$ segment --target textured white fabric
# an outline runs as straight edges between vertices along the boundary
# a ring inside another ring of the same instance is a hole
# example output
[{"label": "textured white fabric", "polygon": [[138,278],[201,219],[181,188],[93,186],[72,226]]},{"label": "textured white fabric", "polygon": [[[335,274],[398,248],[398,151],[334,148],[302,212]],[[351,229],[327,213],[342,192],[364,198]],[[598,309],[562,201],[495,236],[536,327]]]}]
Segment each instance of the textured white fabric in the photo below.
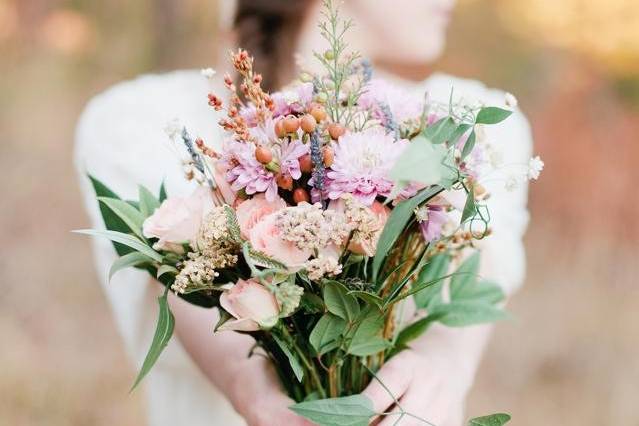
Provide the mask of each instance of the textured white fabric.
[{"label": "textured white fabric", "polygon": [[[206,95],[211,89],[208,82],[196,71],[179,71],[168,74],[144,76],[132,81],[119,84],[96,97],[89,103],[79,121],[76,137],[75,160],[87,209],[93,227],[104,228],[92,189],[85,175],[87,171],[104,182],[123,198],[136,198],[139,183],[156,192],[164,178],[169,196],[185,194],[192,188],[183,178],[177,149],[172,148],[163,130],[167,122],[178,117],[194,136],[201,136],[211,146],[219,146],[221,134],[217,126],[219,115],[208,106]],[[177,340],[173,339],[145,381],[149,424],[156,426],[183,424],[232,426],[244,424],[225,399],[204,377],[189,358]],[[144,272],[131,269],[119,272],[109,284],[107,278],[108,269],[117,256],[108,241],[97,238],[94,242],[95,261],[100,280],[111,305],[128,353],[137,367],[141,364],[153,334],[156,318],[156,291],[148,286],[148,275]],[[492,195],[488,202],[491,211],[494,234],[483,243],[482,275],[500,283],[510,293],[521,284],[524,274],[525,260],[522,239],[528,220],[526,207],[527,189],[525,184],[514,192],[504,191],[502,182],[485,185]],[[502,152],[505,163],[525,163],[530,156],[532,144],[529,126],[522,114],[518,112],[501,125],[486,128],[488,138]],[[463,94],[465,99],[477,99],[493,105],[503,105],[504,92],[488,89],[478,82],[437,74],[419,84],[413,84],[411,90],[429,90],[431,98],[444,102],[448,101],[452,85],[457,96]],[[216,93],[225,93],[218,86]]]}]

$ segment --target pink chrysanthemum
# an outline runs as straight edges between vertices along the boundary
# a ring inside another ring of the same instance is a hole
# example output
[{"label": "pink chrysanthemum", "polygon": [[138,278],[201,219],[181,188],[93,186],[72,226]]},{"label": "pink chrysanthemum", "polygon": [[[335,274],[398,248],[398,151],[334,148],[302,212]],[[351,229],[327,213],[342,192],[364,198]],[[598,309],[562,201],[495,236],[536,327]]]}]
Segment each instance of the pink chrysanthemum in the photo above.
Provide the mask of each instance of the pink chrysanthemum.
[{"label": "pink chrysanthemum", "polygon": [[273,100],[275,105],[275,109],[272,116],[277,117],[294,113],[299,113],[305,110],[313,99],[313,83],[302,83],[283,91],[273,93],[271,97]]},{"label": "pink chrysanthemum", "polygon": [[[255,151],[256,147],[253,143],[230,141],[225,145],[223,162],[227,169],[226,178],[231,185],[231,189],[235,191],[244,190],[247,194],[264,193],[268,202],[276,199],[278,191],[276,180],[276,174],[269,170],[255,158]],[[271,145],[274,160],[279,164],[281,174],[298,180],[301,176],[299,158],[308,153],[308,147],[299,140],[294,140],[290,142],[284,141],[280,144]]]},{"label": "pink chrysanthemum", "polygon": [[371,128],[361,132],[353,133],[348,133],[341,137],[338,144],[333,144],[335,158],[330,170],[327,171],[326,191],[329,199],[338,199],[342,194],[351,193],[366,205],[370,206],[378,195],[384,196],[389,195],[393,187],[393,183],[388,174],[409,142],[405,140],[395,141],[393,137],[380,128]]},{"label": "pink chrysanthemum", "polygon": [[412,120],[419,119],[423,111],[424,104],[422,99],[414,93],[390,84],[384,80],[378,79],[372,79],[366,86],[358,102],[362,108],[371,110],[373,117],[379,120],[386,126],[388,118],[384,110],[386,108],[390,111],[393,121],[400,124],[408,120]]}]

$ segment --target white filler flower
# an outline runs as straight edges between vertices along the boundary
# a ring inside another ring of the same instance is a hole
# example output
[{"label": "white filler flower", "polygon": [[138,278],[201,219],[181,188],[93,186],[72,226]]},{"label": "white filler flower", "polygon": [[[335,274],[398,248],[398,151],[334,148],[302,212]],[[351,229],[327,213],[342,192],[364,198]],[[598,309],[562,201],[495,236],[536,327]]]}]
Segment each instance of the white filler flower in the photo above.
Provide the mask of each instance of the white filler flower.
[{"label": "white filler flower", "polygon": [[539,176],[544,167],[544,163],[539,156],[535,156],[529,160],[527,177],[530,179],[536,180]]},{"label": "white filler flower", "polygon": [[208,79],[212,79],[216,73],[216,72],[214,69],[210,68],[203,68],[205,69],[201,69],[201,75],[206,78]]}]

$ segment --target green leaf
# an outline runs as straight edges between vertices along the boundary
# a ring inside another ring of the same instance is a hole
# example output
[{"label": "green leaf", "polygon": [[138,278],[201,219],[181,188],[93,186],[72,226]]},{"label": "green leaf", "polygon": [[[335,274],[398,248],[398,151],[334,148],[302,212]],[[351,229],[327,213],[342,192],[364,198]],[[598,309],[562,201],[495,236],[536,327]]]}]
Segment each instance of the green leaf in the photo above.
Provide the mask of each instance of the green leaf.
[{"label": "green leaf", "polygon": [[144,264],[153,262],[153,259],[152,259],[146,255],[139,252],[132,252],[122,256],[115,260],[111,267],[109,271],[109,282],[114,274],[119,271],[126,268],[134,266],[139,266]]},{"label": "green leaf", "polygon": [[160,206],[160,202],[148,189],[141,185],[140,184],[138,188],[139,196],[139,201],[140,211],[143,217],[146,218],[152,215],[155,210]]},{"label": "green leaf", "polygon": [[419,205],[435,196],[444,189],[439,186],[434,186],[429,188],[425,188],[413,197],[398,203],[392,211],[386,223],[378,242],[375,256],[372,265],[372,276],[374,281],[377,281],[379,271],[383,262],[399,236],[404,230],[407,224],[414,215],[414,211]]},{"label": "green leaf", "polygon": [[509,117],[512,113],[512,111],[503,109],[496,107],[484,107],[478,112],[475,123],[480,124],[496,124],[504,120]]},{"label": "green leaf", "polygon": [[287,358],[294,374],[298,381],[301,383],[304,375],[304,371],[298,360],[295,356],[289,349],[285,343],[280,338],[273,334],[272,335],[273,338]]},{"label": "green leaf", "polygon": [[135,208],[130,204],[119,199],[103,197],[97,197],[98,201],[104,204],[116,214],[127,226],[130,230],[142,239],[144,238],[142,234],[142,227],[144,220],[143,215]]},{"label": "green leaf", "polygon": [[168,287],[162,296],[158,297],[159,309],[159,314],[155,334],[148,352],[146,356],[141,369],[131,389],[131,391],[135,388],[151,369],[168,343],[173,333],[175,322],[174,317],[169,307],[167,299],[168,291]]},{"label": "green leaf", "polygon": [[[128,232],[129,228],[112,210],[102,203],[98,203],[99,207],[106,229],[109,230],[123,232]],[[96,195],[96,197],[104,197],[120,199],[114,192],[103,183],[91,175],[88,175]],[[130,247],[124,245],[116,242],[113,242],[114,247],[118,255],[122,256],[133,251]]]},{"label": "green leaf", "polygon": [[322,316],[313,329],[309,337],[309,341],[318,354],[322,355],[335,347],[334,344],[336,340],[343,332],[346,326],[346,322],[341,318],[330,313],[327,313]]},{"label": "green leaf", "polygon": [[[433,281],[447,274],[451,258],[449,254],[445,253],[441,253],[432,257],[428,263],[421,269],[419,275],[415,281],[415,285]],[[413,295],[417,309],[424,309],[441,301],[441,294],[443,283],[443,279],[419,291]]]},{"label": "green leaf", "polygon": [[490,415],[474,418],[469,420],[468,426],[502,426],[511,420],[511,416],[507,414],[503,413],[498,413]]},{"label": "green leaf", "polygon": [[158,262],[162,262],[162,256],[147,245],[133,236],[121,232],[106,230],[95,230],[88,229],[84,230],[77,230],[72,232],[87,235],[105,237],[115,242],[120,243],[144,254]]},{"label": "green leaf", "polygon": [[476,283],[477,281],[480,262],[480,255],[478,251],[476,251],[463,262],[455,272],[455,275],[451,278],[450,289],[450,296],[452,300],[463,298],[466,293],[472,291],[470,287]]},{"label": "green leaf", "polygon": [[461,292],[457,292],[454,297],[454,300],[465,301],[475,301],[490,304],[495,304],[503,300],[505,296],[503,290],[497,283],[486,280],[469,283]]},{"label": "green leaf", "polygon": [[305,291],[302,296],[300,303],[300,307],[307,313],[319,313],[324,312],[324,303],[322,298],[315,294],[309,291]]},{"label": "green leaf", "polygon": [[469,134],[469,135],[467,139],[464,144],[461,154],[461,158],[464,159],[471,153],[475,145],[476,141],[476,134],[474,130]]},{"label": "green leaf", "polygon": [[462,123],[457,126],[457,127],[451,137],[449,142],[454,145],[460,137],[469,130],[472,126],[472,125],[466,123]]},{"label": "green leaf", "polygon": [[329,312],[351,323],[359,313],[360,310],[358,301],[354,296],[347,294],[348,290],[340,283],[335,281],[325,281],[323,291],[324,301]]},{"label": "green leaf", "polygon": [[158,198],[160,202],[161,203],[167,199],[167,194],[166,190],[165,181],[162,181],[162,184],[161,184]]},{"label": "green leaf", "polygon": [[461,219],[461,223],[463,223],[475,216],[477,209],[474,197],[474,187],[471,187],[470,191],[468,192],[466,201],[463,210]]},{"label": "green leaf", "polygon": [[434,144],[441,144],[450,140],[457,130],[457,126],[453,119],[449,116],[441,119],[429,126],[424,129],[422,135],[428,139]]},{"label": "green leaf", "polygon": [[170,265],[161,265],[158,269],[156,274],[156,278],[160,278],[163,275],[168,273],[171,274],[176,275],[180,272],[176,268]]},{"label": "green leaf", "polygon": [[289,408],[295,413],[310,420],[320,426],[367,426],[370,418],[376,415],[371,400],[362,394],[358,394],[350,396],[337,398],[323,399],[298,403]]},{"label": "green leaf", "polygon": [[380,309],[383,305],[384,302],[383,299],[375,294],[364,291],[354,290],[347,293],[356,297],[370,305],[373,305]]},{"label": "green leaf", "polygon": [[492,305],[481,302],[461,301],[454,301],[447,304],[441,304],[437,305],[431,310],[430,315],[435,315],[439,317],[438,321],[445,325],[452,327],[460,327],[491,322],[508,318],[508,314]]},{"label": "green leaf", "polygon": [[379,310],[369,305],[359,316],[350,341],[347,352],[357,356],[364,356],[378,353],[390,346],[389,342],[382,338],[381,334],[384,326],[384,316]]},{"label": "green leaf", "polygon": [[[429,140],[422,136],[415,137],[402,153],[389,173],[389,177],[394,181],[398,183],[396,192],[399,193],[402,187],[411,182],[418,182],[427,185],[432,185],[437,183],[441,180],[440,165],[443,158],[442,154],[442,150],[436,149]],[[393,198],[394,193],[388,197]]]}]

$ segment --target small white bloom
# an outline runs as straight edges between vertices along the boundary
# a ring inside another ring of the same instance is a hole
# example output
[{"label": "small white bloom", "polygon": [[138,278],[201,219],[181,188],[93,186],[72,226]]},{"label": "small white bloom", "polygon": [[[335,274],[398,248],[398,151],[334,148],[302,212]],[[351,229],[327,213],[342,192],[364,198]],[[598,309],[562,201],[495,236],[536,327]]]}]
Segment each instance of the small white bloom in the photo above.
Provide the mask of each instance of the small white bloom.
[{"label": "small white bloom", "polygon": [[201,69],[201,75],[206,78],[208,79],[212,79],[216,73],[216,72],[214,69],[210,68],[203,68],[205,69]]},{"label": "small white bloom", "polygon": [[505,95],[505,103],[507,107],[512,108],[516,108],[518,105],[518,101],[516,97],[512,94],[508,92]]},{"label": "small white bloom", "polygon": [[511,192],[515,190],[519,187],[519,181],[518,181],[516,176],[512,175],[510,175],[507,179],[505,183],[505,189],[509,192]]},{"label": "small white bloom", "polygon": [[181,134],[183,128],[182,124],[178,118],[174,118],[165,125],[164,130],[168,137],[169,137],[174,143]]},{"label": "small white bloom", "polygon": [[428,210],[426,206],[422,206],[414,210],[414,212],[415,216],[418,222],[423,222],[428,220]]},{"label": "small white bloom", "polygon": [[529,160],[528,169],[528,174],[527,172],[528,179],[532,179],[536,180],[539,176],[544,167],[544,163],[539,156],[535,156]]}]

